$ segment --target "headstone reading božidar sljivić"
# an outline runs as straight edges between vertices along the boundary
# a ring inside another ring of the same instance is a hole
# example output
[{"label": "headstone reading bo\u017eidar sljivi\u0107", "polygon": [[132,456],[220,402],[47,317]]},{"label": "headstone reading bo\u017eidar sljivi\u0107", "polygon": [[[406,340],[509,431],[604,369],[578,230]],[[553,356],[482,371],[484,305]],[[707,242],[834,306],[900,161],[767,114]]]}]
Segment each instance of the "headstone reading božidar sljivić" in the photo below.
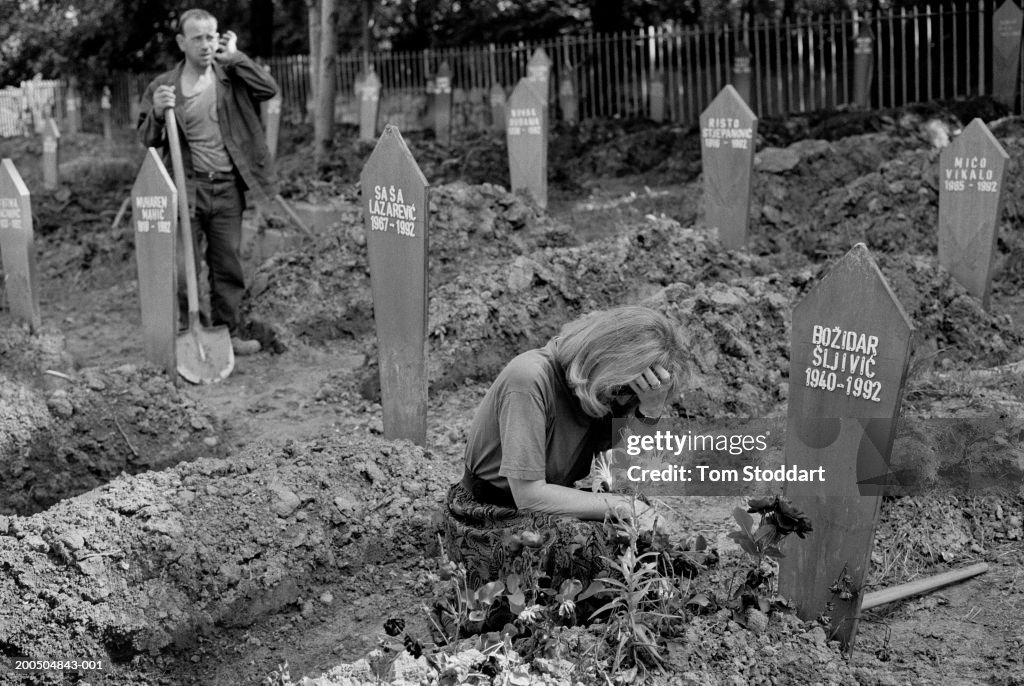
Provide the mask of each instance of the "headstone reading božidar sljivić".
[{"label": "headstone reading bo\u017eidar sljivi\u0107", "polygon": [[868,25],[864,23],[854,41],[854,86],[853,101],[855,106],[861,109],[867,109],[870,105],[870,90],[872,79],[873,49],[874,37]]},{"label": "headstone reading bo\u017eidar sljivi\u0107", "polygon": [[1024,13],[1013,0],[1005,0],[993,14],[992,59],[993,97],[998,101],[1012,108],[1014,104],[1018,82],[1022,26],[1024,22]]},{"label": "headstone reading bo\u017eidar sljivi\u0107", "polygon": [[43,186],[45,190],[56,190],[59,186],[59,144],[60,132],[54,119],[50,117],[45,120],[42,136],[42,156]]},{"label": "headstone reading bo\u017eidar sljivi\u0107", "polygon": [[542,209],[547,207],[547,106],[530,81],[524,77],[516,86],[508,102],[506,132],[510,171],[511,191],[525,190]]},{"label": "headstone reading bo\u017eidar sljivi\u0107", "polygon": [[549,98],[551,61],[547,54],[543,48],[537,48],[531,56],[527,64],[527,79],[533,86],[536,91],[540,96],[545,106],[549,103]]},{"label": "headstone reading bo\u017eidar sljivi\u0107", "polygon": [[505,131],[506,125],[506,96],[505,91],[500,83],[494,83],[490,89],[489,100],[491,111],[491,117],[492,129],[497,132],[501,132]]},{"label": "headstone reading bo\u017eidar sljivi\u0107", "polygon": [[649,115],[652,121],[659,123],[663,122],[665,117],[665,90],[664,73],[659,70],[652,77],[649,83]]},{"label": "headstone reading bo\u017eidar sljivi\u0107", "polygon": [[939,175],[939,219],[938,256],[940,264],[979,301],[988,309],[999,222],[1004,194],[1004,170],[1009,156],[984,123],[976,118],[941,152]]},{"label": "headstone reading bo\u017eidar sljivi\u0107", "polygon": [[38,274],[35,259],[34,236],[30,194],[12,160],[4,158],[0,164],[0,252],[4,272],[3,290],[6,295],[7,305],[13,317],[25,323],[33,334],[39,330],[41,322],[39,300]]},{"label": "headstone reading bo\u017eidar sljivi\u0107", "polygon": [[745,244],[748,230],[754,154],[757,126],[757,118],[731,85],[726,85],[700,117],[705,219],[706,226],[718,230],[721,243],[727,249],[736,249]]},{"label": "headstone reading bo\u017eidar sljivi\u0107", "polygon": [[391,439],[403,438],[424,446],[426,438],[427,381],[426,370],[428,205],[427,182],[396,126],[386,125],[360,177],[378,349],[384,436]]},{"label": "headstone reading bo\u017eidar sljivi\u0107", "polygon": [[365,141],[375,140],[379,109],[381,88],[381,82],[372,65],[371,65],[362,83],[360,98],[360,130],[359,139]]},{"label": "headstone reading bo\u017eidar sljivi\u0107", "polygon": [[452,81],[451,70],[447,62],[442,62],[435,77],[434,100],[434,129],[437,142],[447,146],[451,140]]},{"label": "headstone reading bo\u017eidar sljivi\u0107", "polygon": [[889,461],[906,378],[913,325],[863,244],[855,245],[794,308],[792,319],[788,408],[785,447],[786,466],[823,471],[820,482],[788,482],[785,487],[786,496],[809,517],[815,529],[806,539],[786,546],[780,564],[780,593],[796,605],[800,617],[808,621],[828,616],[827,636],[839,640],[846,650],[852,649],[882,494],[891,479]]},{"label": "headstone reading bo\u017eidar sljivi\u0107", "polygon": [[177,379],[175,346],[176,328],[175,302],[176,298],[176,241],[178,221],[178,203],[176,187],[155,149],[149,147],[131,192],[132,219],[134,228],[143,337],[146,360],[165,370],[172,379]]}]

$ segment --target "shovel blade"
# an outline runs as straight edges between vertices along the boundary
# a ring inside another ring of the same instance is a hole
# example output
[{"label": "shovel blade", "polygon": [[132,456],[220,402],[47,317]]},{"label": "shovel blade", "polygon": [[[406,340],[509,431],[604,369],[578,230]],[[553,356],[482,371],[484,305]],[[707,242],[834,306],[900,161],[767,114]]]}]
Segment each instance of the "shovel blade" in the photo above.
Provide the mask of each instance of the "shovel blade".
[{"label": "shovel blade", "polygon": [[234,355],[229,330],[224,326],[208,328],[194,325],[187,331],[178,335],[176,342],[177,368],[179,375],[187,381],[194,384],[205,384],[217,382],[227,377],[234,368]]}]

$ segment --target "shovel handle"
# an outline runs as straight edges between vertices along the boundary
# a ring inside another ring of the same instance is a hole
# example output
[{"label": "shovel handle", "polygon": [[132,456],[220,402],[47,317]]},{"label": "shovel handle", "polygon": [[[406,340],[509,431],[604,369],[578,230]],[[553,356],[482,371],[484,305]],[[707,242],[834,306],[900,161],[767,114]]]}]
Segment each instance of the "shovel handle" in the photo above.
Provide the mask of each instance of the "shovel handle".
[{"label": "shovel handle", "polygon": [[177,190],[179,222],[183,244],[190,328],[194,328],[198,321],[199,308],[195,253],[182,155],[176,120],[173,108],[169,107],[165,111],[166,132],[169,142],[175,185]]}]

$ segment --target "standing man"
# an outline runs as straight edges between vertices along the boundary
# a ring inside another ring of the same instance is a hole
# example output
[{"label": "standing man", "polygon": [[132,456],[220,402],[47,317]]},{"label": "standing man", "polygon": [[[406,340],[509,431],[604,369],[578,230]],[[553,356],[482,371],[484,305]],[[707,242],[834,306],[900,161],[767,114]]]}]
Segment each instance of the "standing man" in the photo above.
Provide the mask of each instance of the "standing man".
[{"label": "standing man", "polygon": [[[245,288],[240,252],[242,215],[246,205],[246,189],[271,199],[275,194],[276,179],[258,115],[257,103],[271,98],[279,91],[273,78],[237,48],[237,37],[231,30],[219,35],[216,18],[205,10],[191,9],[180,15],[176,41],[185,60],[150,83],[144,95],[138,128],[141,141],[146,147],[162,147],[168,167],[170,157],[165,122],[166,108],[174,108],[179,130],[196,254],[196,273],[200,273],[200,233],[205,238],[207,267],[209,271],[211,324],[228,326],[235,355],[250,355],[260,351],[260,341],[242,339],[239,328],[240,308]],[[184,289],[179,288],[179,322],[187,322],[187,301]]]}]

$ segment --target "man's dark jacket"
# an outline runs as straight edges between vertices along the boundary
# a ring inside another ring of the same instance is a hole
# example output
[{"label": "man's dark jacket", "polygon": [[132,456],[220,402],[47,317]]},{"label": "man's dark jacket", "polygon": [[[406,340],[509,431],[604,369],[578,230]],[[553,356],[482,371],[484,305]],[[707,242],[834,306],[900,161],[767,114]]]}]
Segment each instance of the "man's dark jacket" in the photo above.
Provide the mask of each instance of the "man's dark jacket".
[{"label": "man's dark jacket", "polygon": [[[214,62],[212,67],[217,84],[217,111],[222,139],[232,161],[247,189],[267,199],[275,197],[277,181],[257,109],[258,103],[271,98],[278,93],[278,87],[271,75],[239,50],[227,63]],[[180,62],[175,68],[156,77],[149,85],[142,99],[138,129],[141,142],[148,147],[162,148],[165,166],[173,176],[164,122],[156,119],[152,112],[154,91],[161,85],[171,85],[175,88],[176,102],[175,113],[177,121],[188,190],[190,208],[195,206],[194,176],[189,145],[186,139],[182,105],[184,101],[180,81],[184,62]]]}]

